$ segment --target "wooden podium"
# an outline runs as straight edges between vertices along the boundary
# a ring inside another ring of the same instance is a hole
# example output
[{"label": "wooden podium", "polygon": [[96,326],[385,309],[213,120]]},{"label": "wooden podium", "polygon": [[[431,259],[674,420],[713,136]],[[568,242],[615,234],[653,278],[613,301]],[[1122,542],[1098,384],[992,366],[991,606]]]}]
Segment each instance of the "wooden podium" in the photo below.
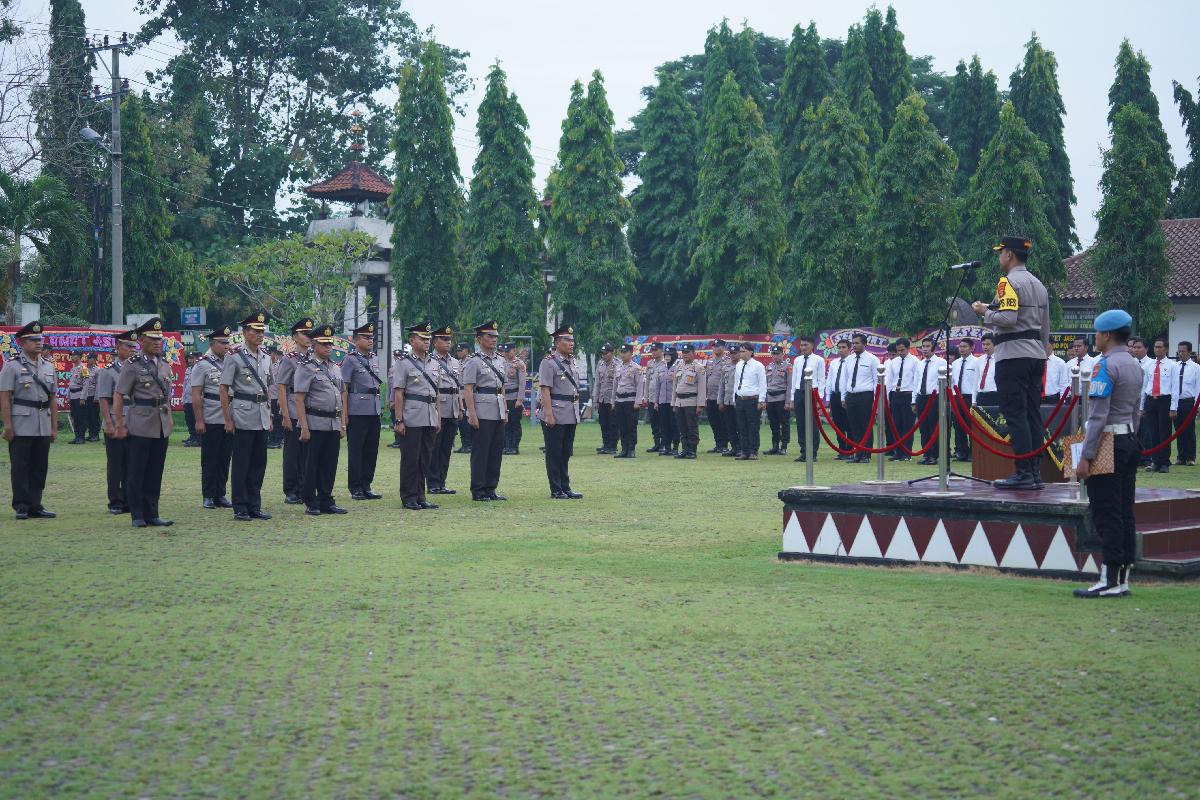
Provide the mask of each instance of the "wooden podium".
[{"label": "wooden podium", "polygon": [[[990,481],[1010,477],[1014,472],[1014,460],[990,453],[977,443],[972,442],[972,477]],[[1059,483],[1066,482],[1060,458],[1048,451],[1042,455],[1040,463],[1041,480],[1045,483]],[[993,431],[1006,436],[1007,432],[1003,417],[997,407],[972,407],[971,413],[976,423],[991,428],[998,422],[1003,429]],[[998,444],[988,438],[988,445],[998,451],[1009,454],[1013,452],[1010,443]],[[1047,420],[1054,409],[1050,406],[1042,406],[1043,421]]]}]

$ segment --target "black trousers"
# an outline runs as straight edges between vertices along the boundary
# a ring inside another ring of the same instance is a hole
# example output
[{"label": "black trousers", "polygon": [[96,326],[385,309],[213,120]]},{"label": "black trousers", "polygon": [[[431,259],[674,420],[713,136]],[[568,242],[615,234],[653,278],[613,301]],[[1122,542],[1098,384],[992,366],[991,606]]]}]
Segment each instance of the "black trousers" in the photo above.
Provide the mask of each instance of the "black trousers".
[{"label": "black trousers", "polygon": [[[1172,433],[1172,422],[1170,418],[1170,408],[1171,396],[1163,395],[1157,398],[1146,398],[1145,402],[1146,414],[1141,424],[1150,429],[1147,435],[1147,449],[1155,447],[1169,438]],[[1158,451],[1149,457],[1152,463],[1157,466],[1165,466],[1170,464],[1170,446]]]},{"label": "black trousers", "polygon": [[128,436],[127,473],[125,484],[126,498],[132,519],[146,521],[159,517],[159,502],[163,474],[169,441],[167,437],[155,438],[135,436]]},{"label": "black trousers", "polygon": [[467,448],[471,448],[473,444],[475,429],[470,426],[466,413],[464,412],[457,423],[462,447]]},{"label": "black trousers", "polygon": [[[798,455],[803,457],[807,452],[805,433],[804,397],[802,390],[796,389],[793,394],[794,415],[796,422],[798,450]],[[813,456],[815,457],[819,450],[821,437],[817,426],[816,407],[814,402],[812,407],[811,414],[813,421],[812,427],[813,435]]]},{"label": "black trousers", "polygon": [[433,453],[437,430],[434,426],[425,426],[419,427],[407,426],[406,433],[401,436],[401,449],[400,487],[403,501],[425,501],[426,487],[430,477]]},{"label": "black trousers", "polygon": [[[1029,453],[1044,442],[1043,425],[1040,409],[1041,399],[1041,383],[1045,367],[1045,360],[1034,358],[1018,358],[996,361],[995,372],[1000,411],[1006,419],[1014,454]],[[1017,460],[1016,472],[1029,472],[1038,477],[1040,458],[1034,457]]]},{"label": "black trousers", "polygon": [[674,408],[670,403],[659,403],[658,408],[660,431],[663,446],[673,450],[678,450],[680,442],[680,433],[675,419]]},{"label": "black trousers", "polygon": [[376,470],[380,439],[380,417],[376,415],[349,415],[346,434],[347,446],[348,490],[352,494],[371,490]]},{"label": "black trousers", "polygon": [[696,407],[692,406],[675,407],[675,427],[679,430],[682,447],[685,452],[696,453],[699,443],[699,419]]},{"label": "black trousers", "polygon": [[101,431],[101,427],[98,400],[93,397],[86,402],[86,418],[88,433],[88,438],[94,440],[98,439]]},{"label": "black trousers", "polygon": [[[301,495],[306,507],[314,509],[329,509],[335,505],[332,493],[336,478],[341,446],[339,431],[310,431],[310,440],[306,443],[304,473]],[[236,509],[237,500],[235,493],[234,501]]]},{"label": "black trousers", "polygon": [[989,392],[981,392],[975,395],[974,404],[979,406],[996,407],[999,405],[999,394],[996,390]]},{"label": "black trousers", "polygon": [[[889,393],[889,406],[896,431],[893,434],[891,422],[887,424],[888,444],[893,443],[896,437],[902,437],[902,444],[910,450],[915,449],[915,434],[905,437],[914,426],[916,418],[913,412],[913,392],[894,390]],[[897,450],[893,453],[898,457],[908,458],[903,452]],[[916,409],[918,414],[923,410],[923,406],[918,402]],[[936,422],[936,414],[931,412],[930,418]]]},{"label": "black trousers", "polygon": [[503,450],[505,421],[480,419],[478,429],[472,429],[474,433],[471,456],[471,491],[473,497],[487,496],[495,493],[500,478]]},{"label": "black trousers", "polygon": [[1176,440],[1177,459],[1182,462],[1196,461],[1196,437],[1194,421],[1185,425],[1196,401],[1192,398],[1179,399],[1176,419],[1174,423],[1175,429],[1180,432]]},{"label": "black trousers", "polygon": [[[849,427],[848,434],[855,443],[862,441],[864,436],[871,425],[871,410],[874,399],[874,392],[866,391],[848,393],[846,403],[846,411]],[[855,453],[860,456],[865,454]]]},{"label": "black trousers", "polygon": [[262,510],[261,491],[267,463],[266,430],[235,430],[232,454],[231,499],[235,513],[245,513]]},{"label": "black trousers", "polygon": [[1095,528],[1101,537],[1104,563],[1111,566],[1132,565],[1136,559],[1136,541],[1134,507],[1137,473],[1141,460],[1139,439],[1131,434],[1114,436],[1114,474],[1094,475],[1086,479],[1089,507]]},{"label": "black trousers", "polygon": [[637,444],[637,433],[638,413],[634,401],[620,401],[616,403],[614,411],[618,426],[620,443],[622,450],[633,451]]},{"label": "black trousers", "polygon": [[707,400],[706,405],[707,419],[714,438],[714,445],[717,449],[724,450],[728,445],[728,436],[725,427],[724,415],[717,400]]},{"label": "black trousers", "polygon": [[48,458],[52,439],[48,436],[16,436],[8,445],[12,494],[12,506],[15,511],[25,511],[42,509],[42,499],[48,472]]},{"label": "black trousers", "polygon": [[738,453],[741,443],[738,428],[738,417],[736,404],[730,404],[725,406],[723,417],[723,423],[728,447]]},{"label": "black trousers", "polygon": [[522,439],[523,431],[523,422],[524,416],[523,411],[516,408],[517,400],[507,400],[508,419],[505,425],[505,449],[512,450],[518,450]]},{"label": "black trousers", "polygon": [[[831,395],[828,405],[830,416],[839,429],[848,434],[850,433],[851,425],[849,415],[846,406],[842,403],[840,393],[835,390]],[[836,438],[831,438],[831,441],[837,441]]]},{"label": "black trousers", "polygon": [[[954,441],[954,455],[965,458],[970,458],[971,452],[971,441],[967,430],[960,422],[951,410],[950,415],[953,420],[955,436]],[[961,399],[966,408],[960,408],[963,414],[964,419],[970,420],[969,411],[973,404],[971,395],[962,394]]]},{"label": "black trousers", "polygon": [[[930,394],[917,394],[914,399],[916,411],[919,415],[925,408],[926,404],[932,402],[933,407],[920,423],[920,430],[922,441],[922,447],[929,445],[938,427],[937,392]],[[940,447],[936,446],[925,453],[926,458],[934,459],[938,457]]]},{"label": "black trousers", "polygon": [[188,432],[189,438],[196,438],[196,423],[194,411],[194,407],[190,401],[190,396],[185,403],[183,408],[186,428]]},{"label": "black trousers", "polygon": [[302,493],[307,444],[299,440],[299,424],[297,420],[292,420],[292,429],[286,432],[283,440],[282,469],[283,489],[285,496],[298,496]]},{"label": "black trousers", "polygon": [[449,465],[454,447],[455,438],[458,431],[459,420],[451,417],[441,417],[441,430],[437,434],[435,439],[428,481],[429,488],[445,488]]},{"label": "black trousers", "polygon": [[735,403],[739,441],[739,452],[746,455],[757,454],[760,446],[760,427],[761,413],[758,407],[758,401],[756,397],[737,397]]},{"label": "black trousers", "polygon": [[655,447],[661,446],[662,442],[662,425],[658,410],[658,405],[655,403],[649,403],[648,408],[648,417],[652,432]]},{"label": "black trousers", "polygon": [[127,507],[125,487],[125,482],[127,467],[128,439],[118,439],[106,434],[105,438],[107,491],[108,505],[115,508],[123,508]]},{"label": "black trousers", "polygon": [[542,426],[544,436],[546,469],[551,494],[571,491],[569,471],[569,461],[573,453],[573,445],[577,424],[557,424],[551,427],[544,424]]},{"label": "black trousers", "polygon": [[225,496],[234,444],[234,435],[226,432],[223,425],[218,423],[206,423],[205,432],[200,435],[201,449],[200,457],[201,463],[202,497],[207,498],[221,498]]},{"label": "black trousers", "polygon": [[786,446],[790,443],[790,412],[786,410],[786,399],[782,397],[777,400],[769,400],[767,404],[767,415],[771,430],[773,447]]},{"label": "black trousers", "polygon": [[597,404],[598,417],[602,438],[602,448],[607,449],[615,449],[618,437],[617,423],[614,406],[610,403],[601,402]]},{"label": "black trousers", "polygon": [[272,425],[272,430],[268,437],[269,444],[278,444],[282,441],[284,430],[282,424],[282,414],[277,400],[273,398],[270,402]]},{"label": "black trousers", "polygon": [[81,439],[85,438],[86,430],[87,426],[85,401],[81,398],[73,398],[69,400],[69,409],[70,417],[75,439]]}]

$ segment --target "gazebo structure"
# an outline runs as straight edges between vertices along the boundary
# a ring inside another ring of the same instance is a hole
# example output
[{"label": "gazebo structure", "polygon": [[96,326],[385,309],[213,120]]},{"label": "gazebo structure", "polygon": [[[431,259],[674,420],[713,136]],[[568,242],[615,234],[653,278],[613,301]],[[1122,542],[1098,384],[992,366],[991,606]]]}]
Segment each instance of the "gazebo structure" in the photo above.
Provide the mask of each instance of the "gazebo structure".
[{"label": "gazebo structure", "polygon": [[323,211],[327,211],[327,201],[351,203],[350,216],[330,218],[324,213],[310,222],[307,233],[308,238],[339,231],[362,231],[374,237],[375,250],[370,259],[354,264],[353,288],[347,300],[343,322],[344,330],[348,331],[369,321],[376,324],[376,347],[381,363],[389,364],[393,344],[404,340],[394,319],[395,296],[389,267],[392,231],[392,225],[385,220],[370,216],[370,203],[386,201],[393,188],[389,181],[361,161],[364,146],[362,141],[361,111],[352,111],[350,157],[345,167],[327,180],[311,185],[304,190],[306,195],[321,201]]}]

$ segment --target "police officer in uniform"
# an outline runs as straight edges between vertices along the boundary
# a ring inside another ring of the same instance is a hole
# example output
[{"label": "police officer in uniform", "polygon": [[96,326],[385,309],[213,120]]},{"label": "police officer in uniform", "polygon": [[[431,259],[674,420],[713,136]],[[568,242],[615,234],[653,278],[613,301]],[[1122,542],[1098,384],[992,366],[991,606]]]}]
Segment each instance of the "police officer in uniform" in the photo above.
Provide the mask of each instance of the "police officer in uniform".
[{"label": "police officer in uniform", "polygon": [[[1025,236],[1006,236],[992,249],[999,253],[1000,266],[1005,275],[998,283],[993,304],[977,302],[972,306],[994,330],[996,381],[1001,413],[1006,417],[1014,454],[1030,453],[1043,442],[1043,425],[1040,411],[1042,378],[1045,371],[1046,350],[1049,340],[1049,302],[1046,288],[1024,265],[1033,245]],[[1016,461],[1016,473],[1011,477],[994,481],[993,486],[1000,489],[1041,489],[1040,458],[1035,456]]]},{"label": "police officer in uniform", "polygon": [[441,424],[435,440],[428,484],[428,493],[451,495],[457,491],[446,487],[447,474],[456,435],[462,413],[462,388],[459,361],[449,354],[454,331],[447,325],[433,332],[434,353],[432,357],[438,364],[439,374],[438,405]]},{"label": "police officer in uniform", "polygon": [[[1144,370],[1125,348],[1133,320],[1126,311],[1113,309],[1102,313],[1095,319],[1096,347],[1101,353],[1089,390],[1089,412],[1081,458],[1076,468],[1077,475],[1087,483],[1089,508],[1094,525],[1102,540],[1103,562],[1098,582],[1087,589],[1075,589],[1074,596],[1084,598],[1116,598],[1130,595],[1129,574],[1136,558],[1134,499],[1141,447],[1137,436]],[[1111,474],[1091,474],[1104,440],[1111,437],[1114,469]]]},{"label": "police officer in uniform", "polygon": [[724,423],[724,407],[722,395],[726,367],[732,372],[732,362],[726,351],[726,343],[721,339],[715,339],[712,344],[713,354],[706,365],[706,392],[705,403],[708,422],[714,437],[714,446],[706,452],[713,454],[719,454],[724,452],[728,445],[728,437]]},{"label": "police officer in uniform", "polygon": [[271,379],[268,385],[272,387],[272,395],[270,404],[272,425],[270,434],[268,438],[268,449],[281,449],[285,432],[283,425],[283,414],[280,409],[277,392],[275,390],[276,383],[275,378],[279,365],[282,359],[282,353],[277,346],[267,345],[266,350],[272,361]]},{"label": "police officer in uniform", "polygon": [[[300,440],[306,444],[302,497],[308,515],[345,514],[347,510],[337,505],[332,494],[340,452],[340,439],[345,436],[347,421],[344,399],[345,389],[340,372],[331,359],[332,347],[335,340],[333,325],[325,324],[314,327],[311,335],[313,350],[312,356],[296,366],[293,376],[293,384]],[[379,429],[376,425],[375,434],[377,439]]]},{"label": "police officer in uniform", "polygon": [[651,344],[651,358],[645,367],[646,399],[647,414],[652,433],[653,445],[645,451],[649,453],[658,453],[662,446],[662,422],[659,417],[657,401],[655,391],[657,387],[659,373],[666,367],[663,344],[655,342]]},{"label": "police officer in uniform", "polygon": [[570,485],[569,466],[577,426],[580,420],[579,395],[579,373],[574,357],[574,328],[569,325],[563,325],[553,332],[554,351],[545,356],[539,367],[539,375],[546,468],[552,499],[581,499],[583,495],[572,490]]},{"label": "police officer in uniform", "polygon": [[225,430],[233,436],[231,491],[235,521],[270,520],[270,515],[262,511],[261,490],[267,463],[267,436],[271,426],[269,381],[271,373],[271,360],[263,347],[267,318],[265,311],[258,311],[241,322],[244,344],[228,355],[223,362],[219,390]]},{"label": "police officer in uniform", "polygon": [[740,343],[728,342],[727,346],[730,356],[729,365],[722,371],[719,403],[723,408],[723,421],[724,433],[728,440],[728,445],[722,453],[722,457],[731,457],[735,458],[740,455],[741,444],[738,431],[738,423],[734,379],[737,366],[741,359],[740,354]]},{"label": "police officer in uniform", "polygon": [[136,337],[132,330],[114,334],[115,357],[109,365],[100,371],[97,377],[96,395],[105,439],[108,510],[110,514],[117,515],[130,512],[126,501],[124,484],[127,468],[127,454],[128,440],[116,438],[116,420],[112,413],[115,384],[126,361],[135,353]]},{"label": "police officer in uniform", "polygon": [[42,326],[40,321],[31,321],[18,330],[14,336],[22,351],[6,361],[0,373],[0,416],[4,427],[3,436],[8,445],[13,508],[18,521],[33,518],[55,518],[55,514],[42,506],[42,497],[48,472],[48,458],[51,444],[57,437],[57,414],[56,377],[53,364],[42,356]]},{"label": "police officer in uniform", "polygon": [[73,365],[68,375],[68,382],[67,386],[70,420],[74,433],[74,437],[68,444],[83,444],[87,425],[85,403],[83,399],[83,388],[86,377],[84,373],[86,366],[82,353],[72,353],[71,358]]},{"label": "police officer in uniform", "polygon": [[663,365],[656,374],[653,390],[653,400],[658,404],[660,430],[663,440],[663,444],[659,451],[659,456],[674,456],[679,454],[680,432],[675,416],[674,403],[674,384],[676,368],[679,363],[677,349],[673,346],[667,346],[664,350],[665,359]]},{"label": "police officer in uniform", "polygon": [[617,362],[614,356],[614,346],[606,341],[601,347],[601,357],[596,363],[596,371],[593,396],[600,426],[602,439],[602,446],[596,450],[597,454],[615,454],[618,435],[615,408],[612,402],[612,392],[613,376]]},{"label": "police officer in uniform", "polygon": [[[826,377],[826,364],[823,358],[813,352],[815,341],[814,337],[806,335],[798,339],[799,355],[794,359],[791,386],[791,396],[787,405],[787,410],[795,409],[795,416],[797,423],[797,438],[799,454],[795,462],[806,462],[806,450],[803,381],[806,370],[812,369],[811,387],[823,396]],[[817,427],[817,410],[815,401],[810,404],[813,421],[813,461],[817,461],[817,454],[821,437]]]},{"label": "police officer in uniform", "polygon": [[681,450],[675,457],[682,459],[695,459],[699,443],[699,417],[705,405],[707,395],[706,380],[707,374],[705,364],[695,359],[695,348],[693,344],[687,343],[681,346],[682,360],[676,364],[673,379],[672,405],[675,416],[676,428],[679,432],[681,441]]},{"label": "police officer in uniform", "polygon": [[614,369],[611,398],[615,411],[621,446],[620,452],[615,454],[615,458],[636,458],[638,410],[645,406],[645,371],[633,360],[634,344],[623,344],[620,348],[620,355]]},{"label": "police officer in uniform", "polygon": [[498,349],[505,362],[505,397],[507,408],[507,421],[505,431],[505,442],[504,455],[519,455],[519,446],[522,438],[524,411],[523,398],[527,369],[524,359],[518,358],[514,343],[509,342],[500,345]]},{"label": "police officer in uniform", "polygon": [[498,322],[493,320],[474,327],[479,350],[467,359],[463,372],[465,407],[473,438],[471,448],[471,485],[472,499],[476,501],[495,501],[508,499],[496,493],[502,464],[504,427],[507,413],[503,390],[505,362],[497,353]]},{"label": "police officer in uniform", "polygon": [[393,392],[397,418],[395,430],[401,437],[401,492],[404,508],[411,510],[434,509],[439,506],[427,501],[425,493],[431,474],[434,445],[441,423],[440,399],[441,362],[431,357],[428,350],[432,337],[432,322],[426,321],[420,324],[408,327],[410,351],[397,360],[394,366],[395,383]]},{"label": "police officer in uniform", "polygon": [[789,392],[792,382],[792,371],[790,363],[786,358],[784,348],[779,345],[774,345],[769,349],[773,360],[765,367],[767,382],[767,415],[772,434],[772,447],[763,455],[786,455],[790,437],[790,413],[788,408]]},{"label": "police officer in uniform", "polygon": [[223,367],[228,355],[233,328],[226,324],[209,334],[209,350],[191,369],[191,396],[184,399],[192,406],[200,448],[203,507],[207,509],[233,508],[226,494],[235,436],[226,430],[220,390]]},{"label": "police officer in uniform", "polygon": [[[453,452],[463,454],[469,454],[472,450],[474,431],[469,422],[468,415],[466,414],[465,393],[460,393],[461,411],[458,420],[458,426],[461,443],[460,447]],[[460,342],[455,349],[455,356],[458,366],[457,377],[462,385],[465,367],[472,354],[471,346],[465,342]]]},{"label": "police officer in uniform", "polygon": [[84,375],[82,399],[84,404],[84,413],[87,429],[86,442],[99,442],[100,418],[96,394],[98,375],[100,371],[98,367],[98,356],[95,352],[87,354]]},{"label": "police officer in uniform", "polygon": [[311,342],[310,335],[315,322],[310,318],[305,318],[291,326],[292,348],[274,369],[275,389],[280,409],[283,414],[283,427],[286,432],[283,441],[282,475],[285,504],[301,504],[306,443],[300,441],[298,420],[294,402],[290,395],[293,385],[293,377],[297,366],[308,358]]},{"label": "police officer in uniform", "polygon": [[[390,419],[390,426],[393,430],[393,441],[387,447],[390,449],[400,449],[401,445],[401,437],[394,430],[397,420],[396,411],[393,400],[394,392],[394,367],[389,365],[388,372],[387,390],[386,394],[388,398],[387,403]],[[397,359],[401,358],[404,354],[404,349],[399,348],[392,350],[392,359],[390,363],[394,365]]]},{"label": "police officer in uniform", "polygon": [[122,369],[114,387],[113,410],[117,438],[128,438],[127,469],[125,492],[133,527],[170,526],[173,522],[159,516],[159,498],[169,439],[173,426],[170,403],[172,392],[173,373],[170,366],[162,355],[163,339],[161,318],[153,317],[135,329],[141,352],[130,359]]},{"label": "police officer in uniform", "polygon": [[343,403],[348,413],[345,435],[347,440],[348,487],[352,500],[374,500],[383,497],[371,489],[377,464],[381,427],[379,397],[382,383],[378,358],[373,351],[375,328],[374,323],[368,323],[353,330],[352,335],[354,350],[341,361],[340,374],[346,393]]}]

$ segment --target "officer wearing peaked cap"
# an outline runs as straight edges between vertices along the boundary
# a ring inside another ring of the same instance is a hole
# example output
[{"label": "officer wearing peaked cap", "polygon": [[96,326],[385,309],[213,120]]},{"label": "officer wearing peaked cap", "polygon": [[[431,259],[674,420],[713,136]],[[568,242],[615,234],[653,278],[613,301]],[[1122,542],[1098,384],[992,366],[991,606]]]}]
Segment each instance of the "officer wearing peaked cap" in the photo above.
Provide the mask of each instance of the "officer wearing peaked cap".
[{"label": "officer wearing peaked cap", "polygon": [[130,330],[114,334],[115,357],[108,366],[99,371],[96,382],[96,395],[105,441],[108,512],[115,515],[128,513],[129,508],[126,502],[124,482],[127,468],[128,439],[120,439],[116,437],[117,424],[112,412],[114,391],[117,380],[128,359],[136,353],[136,335]]},{"label": "officer wearing peaked cap", "polygon": [[633,359],[635,345],[628,343],[621,345],[619,358],[614,368],[610,399],[615,411],[619,433],[621,449],[614,457],[623,459],[636,457],[638,409],[645,405],[645,379],[644,370]]},{"label": "officer wearing peaked cap", "polygon": [[579,372],[573,356],[575,343],[573,326],[563,325],[552,333],[554,350],[544,357],[539,368],[539,377],[547,475],[552,499],[581,499],[583,495],[572,490],[570,482],[569,469],[576,429],[580,419],[579,396]]},{"label": "officer wearing peaked cap", "polygon": [[[469,454],[472,449],[474,432],[466,412],[465,399],[465,393],[460,393],[460,400],[461,412],[458,419],[458,426],[461,443],[455,453]],[[458,365],[457,374],[460,384],[463,382],[463,377],[466,365],[472,354],[472,348],[468,342],[459,342],[455,348],[455,358]]]},{"label": "officer wearing peaked cap", "polygon": [[290,327],[292,336],[291,349],[275,368],[273,376],[284,429],[282,468],[283,490],[286,504],[300,504],[305,459],[306,443],[300,441],[298,420],[293,397],[294,375],[297,366],[309,357],[311,342],[310,335],[315,323],[311,318],[303,318]]},{"label": "officer wearing peaked cap", "polygon": [[499,344],[498,349],[505,363],[505,399],[507,410],[507,420],[505,428],[505,443],[503,455],[519,455],[519,448],[523,433],[524,405],[523,398],[527,369],[524,359],[519,358],[515,343],[510,342]]},{"label": "officer wearing peaked cap", "polygon": [[226,325],[218,328],[209,335],[209,351],[192,367],[191,396],[184,399],[193,407],[196,429],[201,445],[201,475],[203,507],[207,509],[233,508],[226,494],[235,436],[226,430],[220,390],[222,373],[234,331],[232,326]]},{"label": "officer wearing peaked cap", "polygon": [[333,325],[325,324],[314,327],[312,334],[313,352],[310,358],[297,365],[293,378],[295,403],[300,429],[299,437],[306,445],[303,483],[301,493],[308,515],[347,513],[345,509],[337,505],[332,494],[340,451],[340,440],[345,435],[346,414],[343,402],[345,391],[340,373],[331,360],[332,348],[335,339]]},{"label": "officer wearing peaked cap", "polygon": [[394,366],[395,383],[393,392],[397,418],[395,430],[401,437],[401,491],[404,508],[411,510],[436,509],[438,505],[427,501],[426,490],[430,483],[434,443],[441,424],[439,401],[440,374],[441,364],[430,357],[429,350],[432,338],[432,322],[426,322],[408,327],[410,351],[397,360]]},{"label": "officer wearing peaked cap", "polygon": [[0,414],[4,427],[3,437],[8,444],[13,509],[18,520],[33,518],[52,518],[56,515],[43,507],[42,498],[47,476],[50,445],[56,438],[57,420],[56,377],[53,365],[42,354],[43,329],[40,321],[32,321],[20,328],[14,336],[21,349],[21,353],[6,361],[0,373]]},{"label": "officer wearing peaked cap", "polygon": [[449,354],[454,331],[447,325],[433,331],[434,350],[432,357],[437,363],[439,371],[438,406],[441,424],[435,440],[429,479],[428,491],[432,494],[456,494],[456,490],[447,488],[446,483],[449,465],[460,418],[462,414],[462,386],[460,372],[462,368],[457,359]]},{"label": "officer wearing peaked cap", "polygon": [[504,397],[504,378],[505,362],[496,350],[499,330],[497,321],[492,320],[474,327],[478,351],[468,358],[463,373],[465,408],[473,434],[471,449],[471,485],[472,499],[476,501],[495,501],[508,499],[496,492],[501,472],[504,438],[504,427],[507,417],[507,408]]},{"label": "officer wearing peaked cap", "polygon": [[602,446],[595,451],[599,454],[616,454],[616,447],[619,434],[617,416],[611,399],[614,373],[618,362],[614,355],[615,349],[611,343],[606,342],[600,347],[601,357],[596,363],[594,389],[593,393],[594,405],[598,414],[602,438]]},{"label": "officer wearing peaked cap", "polygon": [[159,516],[159,498],[169,439],[173,425],[170,406],[173,377],[171,367],[163,356],[163,326],[159,317],[153,317],[135,329],[141,351],[124,366],[114,386],[113,415],[117,426],[116,437],[129,439],[125,491],[133,527],[170,526],[172,522]]},{"label": "officer wearing peaked cap", "polygon": [[269,520],[271,516],[262,510],[261,491],[267,463],[267,436],[271,428],[270,397],[271,361],[263,346],[267,321],[266,312],[259,311],[242,320],[243,345],[225,358],[222,367],[219,391],[225,430],[234,436],[232,459],[231,493],[235,521]]},{"label": "officer wearing peaked cap", "polygon": [[707,373],[703,363],[695,359],[695,347],[691,342],[681,346],[682,360],[676,364],[672,377],[672,393],[671,404],[675,417],[675,427],[679,432],[683,450],[675,457],[686,459],[695,459],[699,441],[698,423],[700,414],[705,406]]},{"label": "officer wearing peaked cap", "polygon": [[340,372],[346,393],[344,404],[347,410],[347,450],[348,486],[351,498],[357,500],[381,499],[381,495],[372,490],[378,455],[380,435],[380,389],[382,382],[378,357],[374,352],[375,323],[369,322],[353,330],[351,339],[355,349],[342,360]]}]

